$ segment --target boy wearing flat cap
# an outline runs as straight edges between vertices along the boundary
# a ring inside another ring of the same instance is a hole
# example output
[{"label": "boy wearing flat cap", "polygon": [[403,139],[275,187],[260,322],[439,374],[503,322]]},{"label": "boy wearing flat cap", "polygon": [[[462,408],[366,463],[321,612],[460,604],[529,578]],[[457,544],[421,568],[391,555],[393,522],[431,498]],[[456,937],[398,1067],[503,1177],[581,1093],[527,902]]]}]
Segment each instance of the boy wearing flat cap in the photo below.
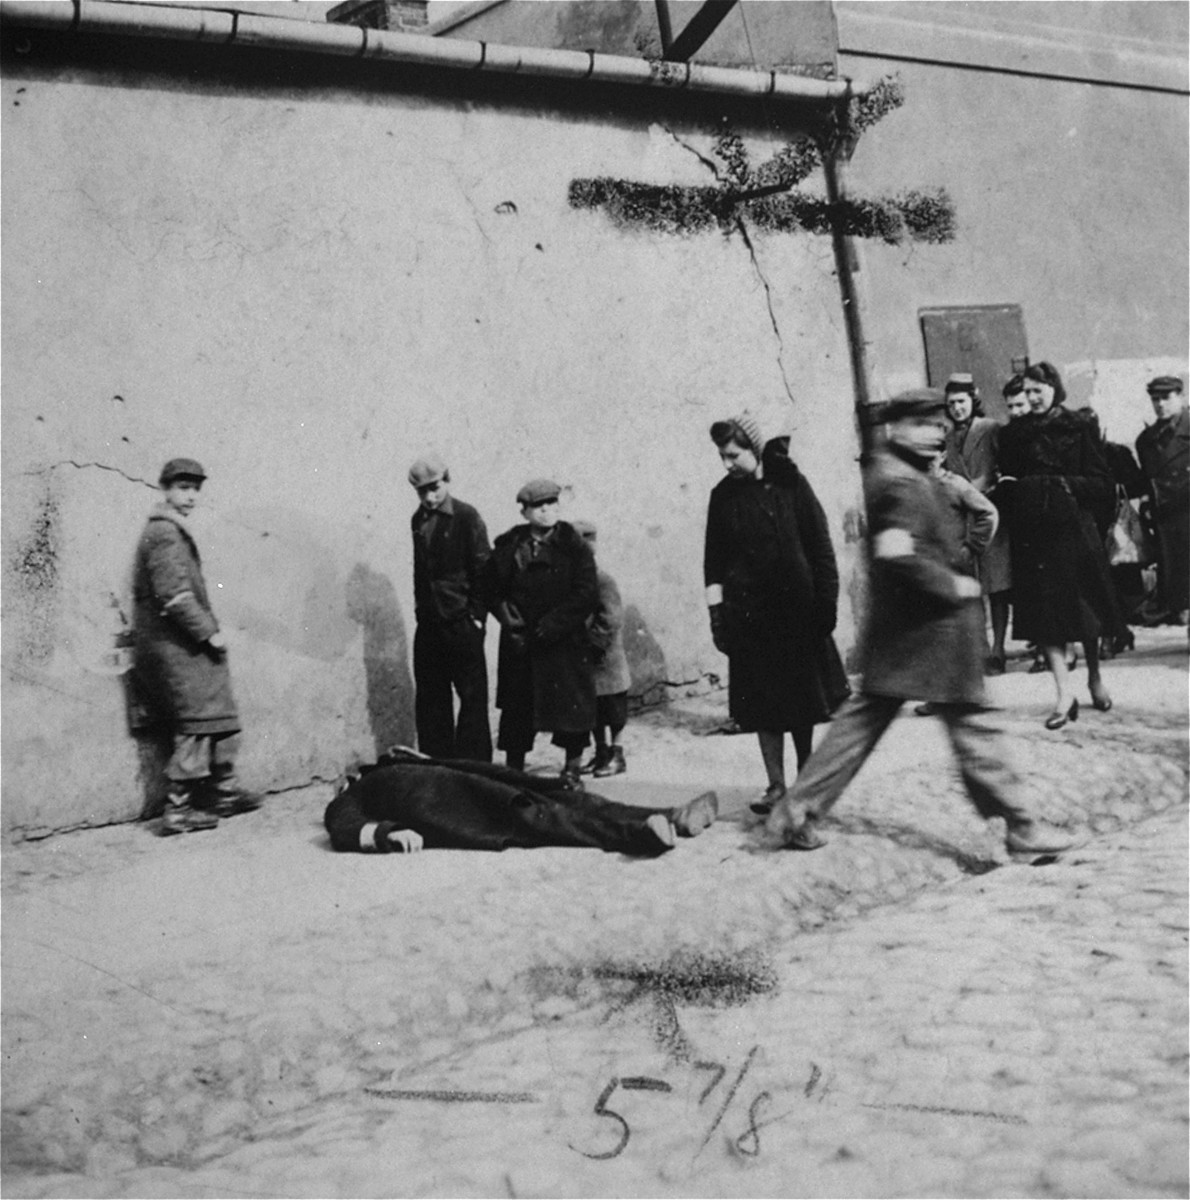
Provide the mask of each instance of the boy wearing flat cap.
[{"label": "boy wearing flat cap", "polygon": [[1158,602],[1163,614],[1156,621],[1185,625],[1190,617],[1190,419],[1182,380],[1173,376],[1160,376],[1149,382],[1147,389],[1157,420],[1141,432],[1136,441],[1137,457],[1148,484],[1151,518],[1157,534],[1159,594]]},{"label": "boy wearing flat cap", "polygon": [[159,477],[164,499],[152,511],[137,548],[134,569],[134,664],[130,680],[135,695],[133,728],[168,732],[174,748],[166,768],[167,794],[161,830],[163,836],[214,828],[219,818],[260,808],[261,797],[241,790],[234,771],[240,725],[231,686],[226,643],[210,605],[197,546],[187,524],[206,476],[199,462],[185,457],[167,461]]},{"label": "boy wearing flat cap", "polygon": [[[481,592],[481,577],[490,552],[486,526],[475,508],[451,495],[449,470],[438,455],[430,454],[413,462],[407,475],[421,502],[411,519],[414,554],[415,630],[413,660],[416,691],[415,710],[419,750],[435,758],[491,762],[492,750],[488,708],[488,678],[484,645],[487,611]],[[458,714],[455,718],[453,693],[458,695]]]},{"label": "boy wearing flat cap", "polygon": [[580,788],[581,757],[597,717],[588,622],[598,608],[599,596],[594,557],[584,538],[568,523],[558,519],[560,487],[548,478],[528,482],[516,495],[524,520],[496,539],[484,576],[487,605],[501,624],[496,705],[501,711],[498,740],[509,767],[520,771],[539,731],[551,732],[566,756],[562,778],[576,790]]},{"label": "boy wearing flat cap", "polygon": [[940,482],[930,472],[931,460],[943,450],[945,438],[945,396],[935,389],[919,389],[896,396],[885,408],[887,438],[865,469],[870,565],[870,607],[860,644],[862,687],[839,711],[791,789],[772,811],[767,827],[787,848],[809,850],[824,844],[816,828],[872,752],[907,698],[922,697],[944,722],[971,801],[982,817],[1006,819],[1008,851],[1023,855],[1056,853],[1069,847],[1071,839],[1031,818],[1021,802],[1021,778],[1002,761],[998,733],[978,712],[984,707],[981,590],[977,580],[955,569],[962,557]]}]

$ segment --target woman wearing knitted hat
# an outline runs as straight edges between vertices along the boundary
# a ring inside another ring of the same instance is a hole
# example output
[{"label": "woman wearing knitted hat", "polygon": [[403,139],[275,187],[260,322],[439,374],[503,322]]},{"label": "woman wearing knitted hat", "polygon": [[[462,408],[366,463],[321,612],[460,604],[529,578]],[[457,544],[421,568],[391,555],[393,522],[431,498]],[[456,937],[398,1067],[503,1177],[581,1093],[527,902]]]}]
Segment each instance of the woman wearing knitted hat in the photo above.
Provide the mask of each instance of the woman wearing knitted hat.
[{"label": "woman wearing knitted hat", "polygon": [[756,418],[746,412],[712,424],[710,432],[727,475],[710,493],[703,568],[715,646],[729,658],[729,713],[742,731],[756,733],[769,784],[752,809],[765,814],[785,794],[784,735],[792,733],[799,769],[811,753],[813,725],[825,721],[850,690],[831,634],[836,624],[839,576],[825,515],[810,485],[788,456],[788,438],[764,442]]}]

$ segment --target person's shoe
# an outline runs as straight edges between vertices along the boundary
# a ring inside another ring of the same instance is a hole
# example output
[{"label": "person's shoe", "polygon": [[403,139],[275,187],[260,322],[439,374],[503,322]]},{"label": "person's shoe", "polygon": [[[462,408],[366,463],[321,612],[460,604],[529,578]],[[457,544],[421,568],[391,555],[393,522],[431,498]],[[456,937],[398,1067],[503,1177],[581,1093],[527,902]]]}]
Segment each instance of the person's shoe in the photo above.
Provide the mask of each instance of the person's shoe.
[{"label": "person's shoe", "polygon": [[591,759],[579,769],[582,775],[597,773],[611,761],[611,748],[607,746],[597,746]]},{"label": "person's shoe", "polygon": [[1034,660],[1028,669],[1027,673],[1032,674],[1038,674],[1047,672],[1049,668],[1044,656],[1035,656]]},{"label": "person's shoe", "polygon": [[1065,712],[1059,710],[1052,713],[1046,718],[1044,725],[1047,730],[1055,731],[1062,728],[1069,722],[1074,722],[1078,720],[1079,712],[1079,703],[1076,697]]},{"label": "person's shoe", "polygon": [[989,676],[998,676],[1006,673],[1007,664],[1005,655],[1001,654],[991,654],[985,661],[985,674]]},{"label": "person's shoe", "polygon": [[1058,854],[1071,848],[1074,844],[1074,839],[1060,830],[1041,821],[1027,820],[1008,828],[1005,840],[1005,846],[1010,855],[1032,856]]},{"label": "person's shoe", "polygon": [[563,789],[577,792],[581,792],[585,791],[584,785],[580,776],[580,770],[576,767],[566,767],[559,773],[559,779]]},{"label": "person's shoe", "polygon": [[1092,698],[1092,705],[1096,710],[1104,712],[1110,711],[1113,706],[1112,698],[1101,682],[1097,681],[1089,687]]},{"label": "person's shoe", "polygon": [[168,836],[196,831],[215,829],[220,821],[213,813],[194,808],[188,803],[181,803],[167,799],[162,817],[161,836]]},{"label": "person's shoe", "polygon": [[656,843],[655,849],[658,853],[673,849],[676,843],[674,829],[668,817],[663,813],[655,813],[646,819],[646,828],[652,836]]},{"label": "person's shoe", "polygon": [[939,703],[931,701],[926,701],[915,706],[914,711],[918,716],[929,716],[936,715],[940,708]]},{"label": "person's shoe", "polygon": [[816,828],[817,816],[798,805],[790,805],[782,804],[770,815],[765,825],[766,833],[778,841],[783,848],[802,850],[813,850],[825,845],[826,841],[818,835]]},{"label": "person's shoe", "polygon": [[260,794],[239,790],[231,792],[222,792],[215,789],[208,810],[221,818],[259,810],[263,804],[264,798]]},{"label": "person's shoe", "polygon": [[786,794],[786,786],[779,784],[770,784],[765,791],[760,799],[749,804],[750,810],[757,815],[766,816],[771,813],[774,807]]},{"label": "person's shoe", "polygon": [[671,824],[678,835],[684,837],[695,837],[715,822],[718,815],[718,799],[715,791],[709,791],[699,795],[684,805],[672,810],[670,814]]},{"label": "person's shoe", "polygon": [[593,770],[594,777],[603,778],[626,773],[626,763],[622,746],[611,746],[609,750],[609,758],[601,765]]}]

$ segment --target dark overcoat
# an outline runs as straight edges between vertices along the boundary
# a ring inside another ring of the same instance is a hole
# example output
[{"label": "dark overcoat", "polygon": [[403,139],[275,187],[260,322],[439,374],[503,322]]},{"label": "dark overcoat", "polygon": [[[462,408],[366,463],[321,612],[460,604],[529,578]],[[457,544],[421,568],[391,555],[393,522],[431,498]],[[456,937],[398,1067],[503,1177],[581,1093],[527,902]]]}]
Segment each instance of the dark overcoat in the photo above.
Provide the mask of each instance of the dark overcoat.
[{"label": "dark overcoat", "polygon": [[174,733],[205,735],[234,733],[240,729],[226,654],[210,647],[205,640],[220,629],[210,605],[197,546],[182,517],[166,504],[155,506],[138,543],[133,572],[134,620],[134,647],[132,724],[137,728],[164,728]]},{"label": "dark overcoat", "polygon": [[1000,435],[1000,471],[1011,480],[1001,483],[996,495],[1009,522],[1013,581],[1013,633],[1017,639],[1051,646],[1126,633],[1112,587],[1102,532],[1110,526],[1115,506],[1115,486],[1102,449],[1097,423],[1056,405],[1049,413],[1024,415],[1005,426]]},{"label": "dark overcoat", "polygon": [[[449,495],[432,515],[422,505],[412,514],[411,525],[414,554],[415,613],[419,622],[428,621],[447,625],[466,617],[482,623],[486,616],[480,581],[490,550],[486,526],[474,507]],[[432,522],[429,537],[424,532],[427,522]]]},{"label": "dark overcoat", "polygon": [[1155,423],[1141,432],[1136,443],[1141,468],[1148,481],[1148,490],[1152,498],[1154,520],[1158,535],[1163,601],[1169,609],[1180,613],[1190,606],[1190,469],[1190,412],[1183,410],[1174,420]]},{"label": "dark overcoat", "polygon": [[[963,426],[952,425],[948,432],[944,464],[948,470],[968,480],[986,497],[993,492],[998,478],[998,448],[1001,425],[991,418],[974,417]],[[1007,591],[1011,586],[1010,547],[1006,521],[1001,520],[993,537],[978,561],[978,576],[986,594]]]},{"label": "dark overcoat", "polygon": [[584,847],[635,855],[657,856],[667,848],[647,826],[648,819],[661,810],[618,803],[590,793],[573,793],[557,778],[534,776],[486,763],[404,759],[400,754],[367,769],[328,804],[323,820],[334,848],[340,851],[389,850],[387,834],[409,828],[422,835],[426,849],[502,850],[513,847],[530,848],[550,846]]},{"label": "dark overcoat", "polygon": [[959,580],[970,581],[956,567],[963,559],[963,551],[943,483],[929,474],[926,466],[891,444],[875,451],[864,475],[869,532],[870,578],[869,613],[860,637],[859,652],[864,692],[903,699],[913,698],[945,703],[983,704],[985,699],[983,676],[983,609],[980,597],[962,598]]},{"label": "dark overcoat", "polygon": [[837,619],[839,576],[825,514],[809,482],[784,452],[784,439],[776,439],[766,447],[762,478],[724,478],[713,488],[709,501],[704,552],[704,578],[707,585],[721,585],[729,661],[729,712],[741,729],[748,731],[785,731],[825,721],[850,691],[832,635]]},{"label": "dark overcoat", "polygon": [[497,538],[484,572],[484,593],[487,605],[501,623],[496,704],[500,709],[515,708],[531,701],[534,730],[579,734],[595,727],[596,699],[588,621],[597,610],[599,598],[595,561],[588,543],[568,522],[559,521],[547,539],[535,541],[528,524],[515,526]]}]

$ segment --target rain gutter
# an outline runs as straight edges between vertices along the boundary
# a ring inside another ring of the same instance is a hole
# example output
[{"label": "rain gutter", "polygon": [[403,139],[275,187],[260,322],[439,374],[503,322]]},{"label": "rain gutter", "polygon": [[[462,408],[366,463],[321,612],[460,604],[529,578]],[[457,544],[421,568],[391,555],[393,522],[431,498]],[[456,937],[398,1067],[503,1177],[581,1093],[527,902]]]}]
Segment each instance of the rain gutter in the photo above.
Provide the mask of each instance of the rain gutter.
[{"label": "rain gutter", "polygon": [[112,0],[1,0],[0,23],[75,33],[112,35],[232,45],[260,49],[328,55],[379,62],[611,84],[758,98],[770,103],[837,103],[857,91],[847,79],[825,80],[767,70],[752,70],[683,62],[669,62],[584,51],[531,48],[263,16],[213,8],[189,8],[123,3]]}]

